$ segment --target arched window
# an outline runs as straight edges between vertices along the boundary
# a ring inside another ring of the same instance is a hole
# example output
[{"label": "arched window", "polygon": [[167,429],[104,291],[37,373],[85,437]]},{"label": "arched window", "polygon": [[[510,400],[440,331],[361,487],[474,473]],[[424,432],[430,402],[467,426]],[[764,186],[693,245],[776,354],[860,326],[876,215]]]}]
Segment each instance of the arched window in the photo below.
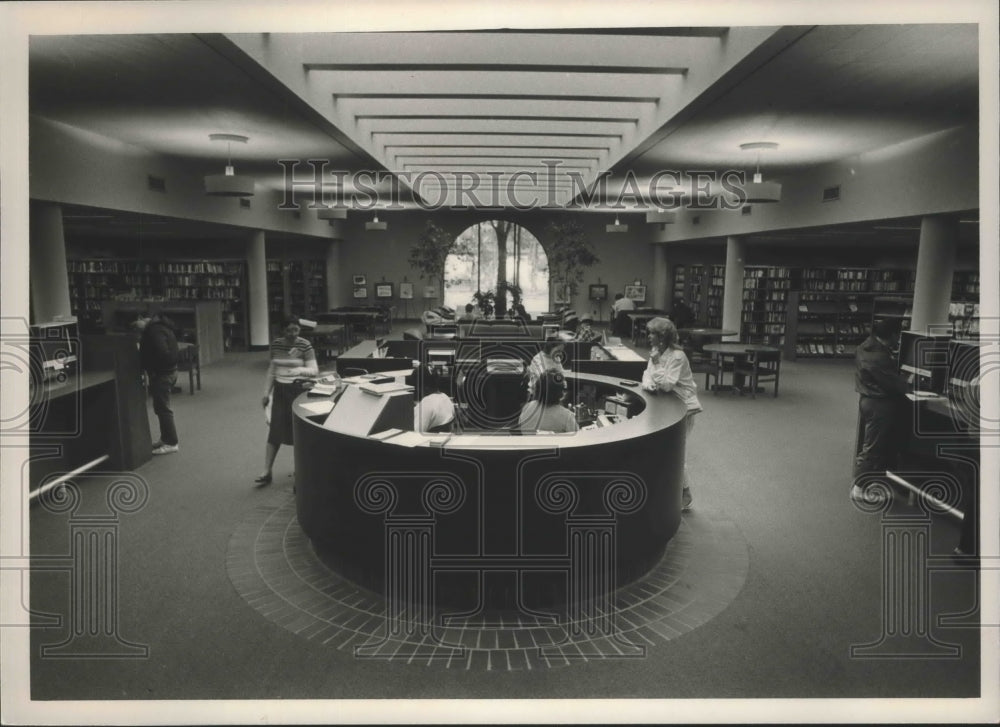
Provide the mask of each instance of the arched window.
[{"label": "arched window", "polygon": [[[528,313],[534,315],[549,309],[548,283],[549,279],[547,255],[536,237],[527,229],[513,223],[501,220],[489,220],[469,227],[456,238],[456,243],[445,264],[445,294],[444,303],[462,313],[467,303],[473,302],[477,291],[497,293],[498,287],[517,286],[521,292],[521,301]],[[509,290],[505,301],[497,305],[499,315],[508,309],[513,301]],[[501,258],[504,262],[505,276],[498,276]]]}]

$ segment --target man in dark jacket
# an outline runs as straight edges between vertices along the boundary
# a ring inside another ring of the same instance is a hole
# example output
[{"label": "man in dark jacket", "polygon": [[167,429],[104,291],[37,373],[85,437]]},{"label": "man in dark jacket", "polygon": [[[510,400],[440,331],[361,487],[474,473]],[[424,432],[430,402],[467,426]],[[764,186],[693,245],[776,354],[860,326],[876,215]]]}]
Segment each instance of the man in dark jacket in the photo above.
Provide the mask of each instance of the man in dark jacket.
[{"label": "man in dark jacket", "polygon": [[177,379],[178,345],[173,325],[168,318],[162,316],[158,313],[141,316],[138,325],[142,332],[139,349],[142,368],[146,371],[154,410],[159,422],[160,432],[160,440],[153,445],[153,454],[167,454],[179,451],[178,437],[170,404],[170,396]]},{"label": "man in dark jacket", "polygon": [[866,497],[857,483],[859,477],[872,473],[883,475],[888,468],[894,465],[901,442],[902,431],[907,421],[906,412],[907,400],[905,396],[910,388],[908,377],[899,373],[892,349],[900,334],[900,321],[896,319],[878,319],[873,326],[872,335],[857,347],[856,356],[855,388],[859,395],[859,414],[862,431],[862,444],[855,460],[854,471],[855,482],[850,497],[858,499]]}]

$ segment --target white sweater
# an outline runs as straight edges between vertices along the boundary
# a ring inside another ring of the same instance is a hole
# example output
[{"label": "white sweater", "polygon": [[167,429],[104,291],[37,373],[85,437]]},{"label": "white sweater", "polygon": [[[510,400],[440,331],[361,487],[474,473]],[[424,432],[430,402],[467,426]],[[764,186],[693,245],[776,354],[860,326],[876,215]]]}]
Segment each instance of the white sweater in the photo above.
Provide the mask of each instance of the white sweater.
[{"label": "white sweater", "polygon": [[688,359],[682,350],[671,348],[659,354],[659,360],[655,363],[651,355],[642,379],[642,387],[649,391],[658,391],[675,392],[685,405],[689,412],[701,411],[702,407],[697,396],[697,388]]}]

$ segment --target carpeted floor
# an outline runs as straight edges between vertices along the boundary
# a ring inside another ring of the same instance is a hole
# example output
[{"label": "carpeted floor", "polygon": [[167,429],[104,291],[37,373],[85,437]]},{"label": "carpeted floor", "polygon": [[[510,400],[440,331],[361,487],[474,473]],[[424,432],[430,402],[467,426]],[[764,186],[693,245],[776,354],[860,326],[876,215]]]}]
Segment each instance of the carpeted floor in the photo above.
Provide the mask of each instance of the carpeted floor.
[{"label": "carpeted floor", "polygon": [[[279,507],[291,497],[292,451],[281,449],[271,488],[255,489],[251,480],[261,469],[266,431],[260,401],[267,354],[228,354],[222,362],[202,368],[203,390],[173,396],[182,449],[176,455],[156,457],[134,473],[148,488],[148,501],[135,512],[121,515],[118,532],[117,633],[122,640],[149,647],[141,658],[50,658],[38,650],[67,640],[71,623],[32,630],[31,695],[38,700],[485,698],[685,698],[967,697],[979,694],[979,632],[974,627],[941,625],[939,615],[965,612],[975,606],[975,579],[970,571],[944,570],[930,574],[928,639],[959,646],[959,656],[929,659],[927,652],[899,658],[852,658],[851,646],[878,641],[882,633],[882,516],[860,512],[848,499],[856,406],[850,362],[784,362],[778,398],[702,394],[704,409],[687,448],[696,502],[684,525],[701,531],[709,544],[720,522],[748,565],[742,585],[721,612],[677,637],[649,645],[642,659],[581,661],[561,668],[443,670],[412,663],[363,660],[298,634],[261,614],[232,582],[226,566],[235,534],[264,507]],[[32,555],[62,556],[70,551],[70,516],[33,507],[30,514]],[[70,588],[67,571],[37,569],[31,576],[31,607],[39,612],[66,614]],[[946,518],[935,518],[929,528],[931,561],[943,563],[958,539],[957,528]],[[77,513],[105,511],[109,477],[80,477],[83,500]]]}]

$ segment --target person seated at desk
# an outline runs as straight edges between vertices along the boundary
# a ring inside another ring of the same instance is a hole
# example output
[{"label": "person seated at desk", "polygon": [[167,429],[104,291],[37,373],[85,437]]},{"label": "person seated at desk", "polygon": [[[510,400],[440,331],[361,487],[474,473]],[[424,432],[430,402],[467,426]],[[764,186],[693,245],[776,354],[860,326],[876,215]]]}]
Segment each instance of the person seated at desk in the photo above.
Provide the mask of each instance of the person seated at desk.
[{"label": "person seated at desk", "polygon": [[511,319],[515,321],[519,320],[527,324],[531,322],[530,316],[525,309],[523,305],[519,303],[513,306],[509,313]]},{"label": "person seated at desk", "polygon": [[450,397],[441,391],[440,373],[436,369],[432,368],[424,379],[424,388],[427,393],[423,397],[415,406],[414,413],[414,430],[419,432],[436,433],[450,431],[455,418],[455,407]]},{"label": "person seated at desk", "polygon": [[562,433],[579,431],[576,416],[562,404],[567,392],[567,382],[562,369],[551,368],[544,371],[539,379],[534,398],[523,406],[519,419],[519,428],[523,433],[542,432]]},{"label": "person seated at desk", "polygon": [[468,303],[465,307],[465,313],[457,320],[460,322],[472,322],[483,317],[481,313],[474,304]]},{"label": "person seated at desk", "polygon": [[530,361],[527,370],[528,382],[527,386],[529,399],[535,396],[537,389],[537,384],[539,380],[547,370],[554,369],[564,374],[562,363],[565,359],[565,345],[561,340],[551,339],[542,344],[542,348]]},{"label": "person seated at desk", "polygon": [[585,316],[580,319],[580,324],[576,332],[573,340],[587,342],[598,340],[601,336],[592,327],[593,319],[589,316]]},{"label": "person seated at desk", "polygon": [[696,319],[696,315],[691,307],[687,305],[683,298],[677,297],[673,302],[670,318],[678,329],[684,329],[692,327]]},{"label": "person seated at desk", "polygon": [[[685,426],[687,439],[693,429],[694,416],[703,410],[697,395],[697,388],[689,362],[683,350],[679,345],[677,329],[669,319],[661,317],[651,319],[647,325],[647,334],[650,347],[650,358],[642,378],[642,388],[651,392],[663,391],[676,393],[686,408]],[[682,511],[691,510],[692,497],[686,463],[683,476]]]},{"label": "person seated at desk", "polygon": [[631,322],[628,317],[628,313],[635,310],[635,305],[632,299],[625,297],[623,293],[616,293],[614,302],[611,307],[612,315],[612,330],[615,335],[620,336],[626,336],[631,335]]}]

